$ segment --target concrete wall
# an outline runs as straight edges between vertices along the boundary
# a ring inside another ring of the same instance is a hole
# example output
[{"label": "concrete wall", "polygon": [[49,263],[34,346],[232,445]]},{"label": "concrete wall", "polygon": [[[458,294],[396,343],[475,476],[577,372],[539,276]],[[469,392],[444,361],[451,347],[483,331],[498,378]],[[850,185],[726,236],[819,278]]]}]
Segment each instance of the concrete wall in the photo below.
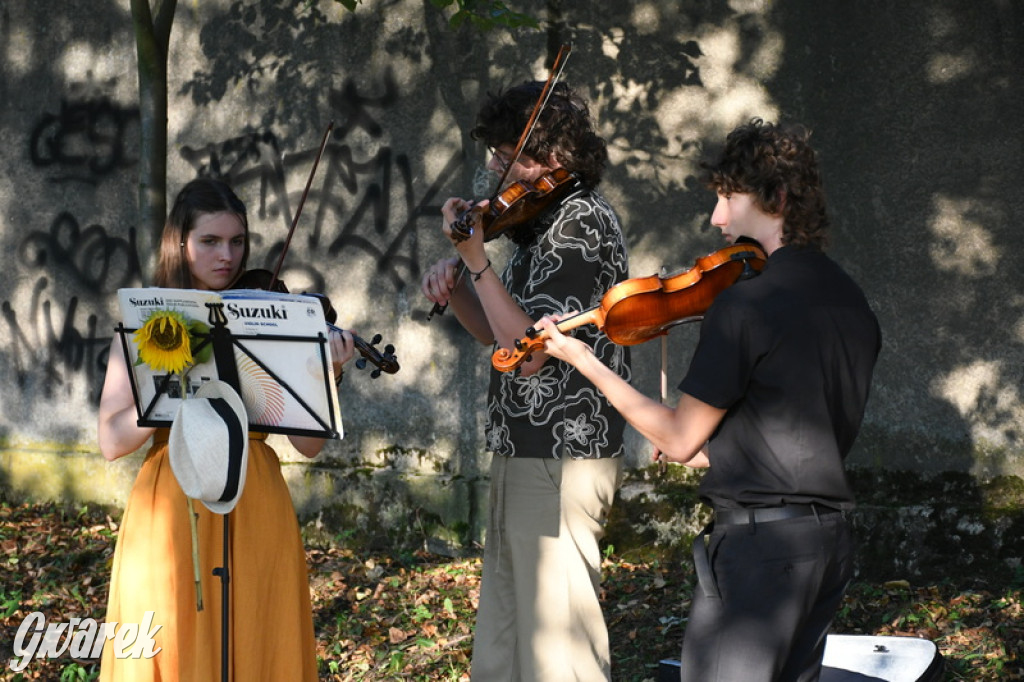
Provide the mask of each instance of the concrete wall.
[{"label": "concrete wall", "polygon": [[[396,345],[402,370],[377,379],[349,371],[342,396],[347,437],[309,464],[281,447],[297,504],[303,516],[358,529],[385,540],[419,538],[456,547],[479,534],[488,457],[481,450],[488,349],[476,346],[449,315],[429,322],[417,285],[421,270],[449,250],[439,233],[439,207],[446,197],[488,188],[484,152],[465,135],[483,92],[545,74],[544,59],[564,40],[575,44],[564,77],[587,93],[613,159],[603,189],[619,211],[628,235],[633,277],[680,269],[723,244],[708,222],[713,198],[693,179],[702,148],[751,116],[800,121],[815,129],[834,221],[832,254],[861,282],[881,320],[885,341],[865,425],[850,464],[867,474],[908,471],[921,481],[954,473],[979,491],[991,480],[1023,478],[1024,275],[1015,252],[1022,215],[1024,9],[1010,0],[825,1],[709,0],[678,2],[520,2],[516,7],[551,20],[544,32],[452,32],[426,0],[366,0],[354,14],[329,0],[208,0],[179,3],[171,42],[169,195],[200,172],[227,176],[247,203],[255,233],[253,266],[273,267],[328,121],[336,127],[302,214],[284,274],[291,287],[323,290],[340,310],[339,324]],[[134,206],[140,141],[134,43],[127,0],[81,0],[71,3],[0,0],[0,102],[0,302],[0,484],[8,495],[124,503],[139,457],[107,465],[95,451],[95,416],[119,287],[139,285],[149,271],[152,235],[140,230]],[[633,354],[638,387],[659,394],[660,344],[654,341]],[[677,384],[688,363],[697,329],[679,327],[670,337],[670,384]],[[632,496],[658,492],[646,475],[647,445],[631,432]]]}]

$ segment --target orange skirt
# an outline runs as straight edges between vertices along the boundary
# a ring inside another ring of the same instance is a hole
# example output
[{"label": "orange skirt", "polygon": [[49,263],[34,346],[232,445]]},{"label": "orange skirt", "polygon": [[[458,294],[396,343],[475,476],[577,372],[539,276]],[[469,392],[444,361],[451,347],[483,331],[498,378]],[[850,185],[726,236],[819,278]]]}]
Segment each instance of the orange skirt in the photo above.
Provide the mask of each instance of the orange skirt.
[{"label": "orange skirt", "polygon": [[[152,639],[160,651],[150,658],[115,658],[113,641],[108,640],[102,652],[100,682],[217,681],[221,679],[221,639],[222,585],[212,570],[223,565],[223,515],[211,513],[201,502],[192,502],[197,518],[203,611],[197,611],[187,500],[170,468],[166,430],[159,430],[142,466],[123,516],[114,555],[106,622],[122,624],[144,624],[147,610],[153,612],[151,630],[161,626]],[[243,492],[234,510],[229,515],[229,655],[231,679],[238,682],[317,681],[317,664],[306,558],[292,501],[275,451],[264,442],[265,435],[250,433],[249,462]]]}]

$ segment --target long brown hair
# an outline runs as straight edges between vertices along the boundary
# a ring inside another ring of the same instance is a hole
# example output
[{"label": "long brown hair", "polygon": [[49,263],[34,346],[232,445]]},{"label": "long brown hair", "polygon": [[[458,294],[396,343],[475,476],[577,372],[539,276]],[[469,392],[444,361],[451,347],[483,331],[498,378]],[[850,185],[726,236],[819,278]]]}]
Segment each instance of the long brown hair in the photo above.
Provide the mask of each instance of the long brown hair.
[{"label": "long brown hair", "polygon": [[184,186],[175,199],[162,233],[158,262],[154,276],[154,284],[159,287],[194,288],[192,275],[185,248],[186,241],[198,218],[205,214],[227,212],[238,217],[245,229],[244,248],[240,271],[245,270],[250,249],[249,229],[245,205],[225,182],[212,178],[197,178]]}]

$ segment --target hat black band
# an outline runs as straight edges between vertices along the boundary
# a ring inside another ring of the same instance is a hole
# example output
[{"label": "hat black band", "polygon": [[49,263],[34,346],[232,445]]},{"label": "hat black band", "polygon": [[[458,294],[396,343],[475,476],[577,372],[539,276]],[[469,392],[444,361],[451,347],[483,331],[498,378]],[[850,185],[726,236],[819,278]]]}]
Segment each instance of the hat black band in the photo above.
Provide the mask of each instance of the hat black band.
[{"label": "hat black band", "polygon": [[226,400],[221,398],[210,398],[209,403],[222,419],[228,430],[229,439],[228,446],[228,471],[223,493],[218,501],[226,502],[234,498],[237,492],[241,471],[244,432],[236,414]]}]

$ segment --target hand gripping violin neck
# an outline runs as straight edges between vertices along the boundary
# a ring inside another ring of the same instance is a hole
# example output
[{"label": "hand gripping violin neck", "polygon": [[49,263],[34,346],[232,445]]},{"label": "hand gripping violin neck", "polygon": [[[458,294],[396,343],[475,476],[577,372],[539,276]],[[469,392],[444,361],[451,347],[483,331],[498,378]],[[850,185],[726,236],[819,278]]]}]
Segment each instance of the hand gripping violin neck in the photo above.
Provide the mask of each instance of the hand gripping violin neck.
[{"label": "hand gripping violin neck", "polygon": [[[756,276],[764,266],[766,258],[760,246],[748,243],[729,246],[697,260],[693,267],[679,274],[664,278],[656,275],[625,280],[609,289],[598,306],[560,321],[556,326],[562,333],[586,324],[594,324],[613,342],[620,345],[636,345],[665,334],[675,325],[701,319],[718,294],[738,281]],[[515,344],[515,349],[498,348],[492,355],[492,364],[498,371],[512,371],[529,359],[533,352],[543,349],[548,335],[532,327]]]}]

